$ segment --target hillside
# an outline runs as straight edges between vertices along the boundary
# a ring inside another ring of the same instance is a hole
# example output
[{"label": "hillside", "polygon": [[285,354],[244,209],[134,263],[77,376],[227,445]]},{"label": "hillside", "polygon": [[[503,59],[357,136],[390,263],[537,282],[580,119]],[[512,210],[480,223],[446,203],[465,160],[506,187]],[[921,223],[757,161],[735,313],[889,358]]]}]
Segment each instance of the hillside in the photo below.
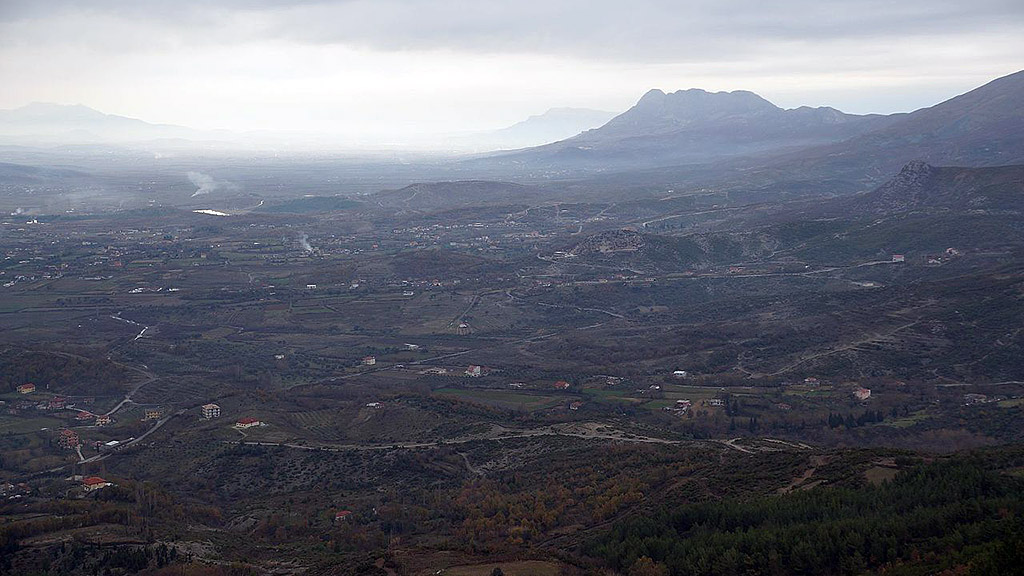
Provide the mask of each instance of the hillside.
[{"label": "hillside", "polygon": [[921,161],[909,162],[892,180],[872,191],[846,200],[835,202],[836,207],[849,214],[888,214],[910,210],[933,211],[940,210],[963,211],[1006,211],[1019,212],[1024,206],[1024,165],[984,168],[950,167],[936,167]]},{"label": "hillside", "polygon": [[585,131],[599,127],[615,117],[615,113],[599,110],[580,108],[554,108],[542,114],[535,115],[513,125],[478,138],[481,144],[507,149],[541,145],[573,137]]},{"label": "hillside", "polygon": [[15,184],[36,184],[54,179],[77,177],[85,176],[85,174],[75,170],[64,168],[30,166],[4,162],[0,162],[0,180],[4,184],[10,185]]},{"label": "hillside", "polygon": [[742,91],[711,93],[697,88],[667,94],[659,90],[648,91],[633,107],[601,127],[560,142],[490,159],[499,162],[523,162],[535,166],[594,168],[605,170],[714,162],[746,155],[766,153],[837,142],[891,122],[889,117],[849,115],[831,108],[811,108],[783,109],[751,92]]},{"label": "hillside", "polygon": [[1024,101],[1024,70],[992,81],[976,89],[931,107],[919,110],[894,120],[889,124],[842,142],[819,148],[781,155],[767,162],[750,162],[744,177],[745,181],[770,180],[777,182],[830,182],[835,192],[864,190],[877,186],[907,163],[918,160],[934,165],[971,166],[992,166],[1024,164],[1024,109],[1019,104]]},{"label": "hillside", "polygon": [[757,233],[720,233],[696,234],[680,237],[643,233],[625,229],[602,232],[588,237],[567,251],[574,263],[628,269],[640,272],[677,272],[689,270],[705,269],[711,266],[756,259],[763,256],[777,245],[776,239]]},{"label": "hillside", "polygon": [[955,98],[911,113],[886,116],[854,116],[824,107],[783,110],[750,92],[714,93],[692,90],[672,94],[650,91],[638,104],[603,127],[551,145],[470,161],[470,166],[527,175],[544,174],[553,178],[586,178],[574,187],[586,190],[592,198],[613,199],[662,193],[671,189],[727,191],[733,200],[747,203],[793,198],[843,195],[875,189],[912,160],[920,160],[933,165],[964,166],[992,166],[1024,164],[1024,113],[1018,103],[1024,100],[1024,71],[995,80]]}]

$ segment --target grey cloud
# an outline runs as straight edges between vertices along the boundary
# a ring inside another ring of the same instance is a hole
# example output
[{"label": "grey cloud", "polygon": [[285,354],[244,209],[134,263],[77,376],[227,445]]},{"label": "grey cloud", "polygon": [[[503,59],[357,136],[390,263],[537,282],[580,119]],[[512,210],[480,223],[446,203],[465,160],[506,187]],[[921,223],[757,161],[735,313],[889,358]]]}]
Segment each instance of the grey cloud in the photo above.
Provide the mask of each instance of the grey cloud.
[{"label": "grey cloud", "polygon": [[968,3],[961,0],[854,0],[848,1],[782,0],[767,3],[762,0],[543,0],[498,1],[472,0],[312,0],[302,2],[223,0],[52,1],[4,0],[0,9],[0,22],[43,20],[65,11],[121,19],[127,23],[143,21],[167,34],[187,41],[214,42],[278,39],[301,44],[345,44],[380,50],[445,50],[477,52],[526,52],[593,59],[662,62],[714,61],[770,48],[789,49],[844,41],[900,39],[918,36],[954,38],[1019,30],[1024,22],[1024,4],[1018,0],[979,0]]}]

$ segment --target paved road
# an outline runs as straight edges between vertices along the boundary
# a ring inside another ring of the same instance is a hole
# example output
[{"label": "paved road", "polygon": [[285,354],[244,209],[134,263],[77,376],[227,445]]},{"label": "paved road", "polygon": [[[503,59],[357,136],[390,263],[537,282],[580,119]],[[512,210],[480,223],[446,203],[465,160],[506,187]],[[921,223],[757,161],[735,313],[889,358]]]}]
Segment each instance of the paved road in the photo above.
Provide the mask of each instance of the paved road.
[{"label": "paved road", "polygon": [[336,444],[310,445],[290,443],[250,441],[222,441],[226,443],[259,446],[282,447],[314,451],[376,451],[381,450],[427,448],[441,446],[463,444],[482,441],[495,441],[552,436],[558,436],[585,439],[620,441],[624,442],[669,445],[699,445],[702,441],[686,440],[677,440],[631,435],[621,432],[613,432],[597,431],[597,428],[607,428],[607,425],[599,423],[589,423],[562,428],[550,427],[492,435],[485,434],[461,438],[424,442],[399,442],[380,444]]}]

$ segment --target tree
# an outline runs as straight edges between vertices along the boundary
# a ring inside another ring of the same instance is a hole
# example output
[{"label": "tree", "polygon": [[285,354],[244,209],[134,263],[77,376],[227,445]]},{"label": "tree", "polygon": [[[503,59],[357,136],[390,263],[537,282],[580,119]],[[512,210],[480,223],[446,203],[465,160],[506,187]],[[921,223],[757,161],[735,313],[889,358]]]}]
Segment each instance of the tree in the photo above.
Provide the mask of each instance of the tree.
[{"label": "tree", "polygon": [[644,556],[637,559],[630,568],[628,572],[628,576],[668,576],[669,573],[667,567],[663,564],[655,561],[648,557]]}]

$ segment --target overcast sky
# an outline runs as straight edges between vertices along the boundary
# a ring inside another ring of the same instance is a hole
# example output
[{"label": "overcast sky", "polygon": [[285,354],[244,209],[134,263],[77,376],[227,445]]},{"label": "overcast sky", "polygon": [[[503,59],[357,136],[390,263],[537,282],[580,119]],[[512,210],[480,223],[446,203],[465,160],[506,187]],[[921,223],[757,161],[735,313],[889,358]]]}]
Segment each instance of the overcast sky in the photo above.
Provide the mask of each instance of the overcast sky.
[{"label": "overcast sky", "polygon": [[497,128],[559,105],[620,111],[629,107],[648,89],[752,90],[783,107],[830,105],[854,113],[908,111],[937,102],[1024,67],[1024,3],[1020,0],[697,0],[313,0],[289,2],[270,0],[0,0],[0,108],[13,108],[35,101],[84,104],[111,113],[202,128],[326,131],[381,140],[396,140],[430,133]]}]

